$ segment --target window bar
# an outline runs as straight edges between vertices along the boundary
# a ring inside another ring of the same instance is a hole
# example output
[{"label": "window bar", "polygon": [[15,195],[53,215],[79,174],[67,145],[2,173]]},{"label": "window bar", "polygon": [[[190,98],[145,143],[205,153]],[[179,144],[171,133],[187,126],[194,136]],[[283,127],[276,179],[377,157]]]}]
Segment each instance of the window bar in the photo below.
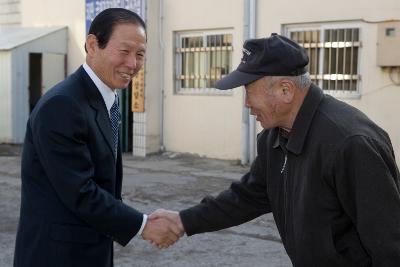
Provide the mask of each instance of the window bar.
[{"label": "window bar", "polygon": [[[218,65],[219,69],[219,75],[222,75],[223,58],[223,51],[222,46],[223,48],[223,43],[224,35],[222,34],[220,35],[219,36],[220,41],[219,44],[220,54],[219,67]],[[219,76],[218,79],[221,79],[221,76]]]},{"label": "window bar", "polygon": [[213,86],[211,78],[212,76],[212,53],[211,49],[212,45],[211,35],[207,35],[206,37],[207,41],[207,53],[208,57],[207,68],[208,73],[207,80],[208,88],[210,88]]},{"label": "window bar", "polygon": [[212,87],[211,80],[211,57],[211,49],[208,48],[212,47],[210,45],[210,36],[206,35],[205,37],[206,41],[206,45],[207,61],[206,65],[208,74],[207,74],[206,78],[207,88],[211,88]]},{"label": "window bar", "polygon": [[199,86],[197,78],[198,72],[199,61],[198,58],[198,48],[200,44],[200,39],[202,38],[196,37],[194,38],[193,47],[194,45],[193,52],[193,73],[192,80],[193,88],[198,88]]},{"label": "window bar", "polygon": [[320,41],[319,32],[320,31],[315,31],[316,35],[316,40],[315,54],[314,71],[316,79],[315,82],[318,86],[319,83],[318,76],[318,65],[319,59],[318,61],[319,53],[318,42]]},{"label": "window bar", "polygon": [[306,30],[305,32],[304,30],[300,32],[299,37],[298,43],[300,43],[303,48],[305,45],[305,34]]},{"label": "window bar", "polygon": [[351,31],[351,43],[352,41],[351,48],[351,52],[350,56],[351,54],[350,61],[350,77],[349,90],[352,90],[353,82],[353,61],[354,45],[354,28],[352,28]]},{"label": "window bar", "polygon": [[188,37],[186,45],[187,49],[186,56],[186,64],[185,77],[187,81],[187,86],[188,88],[192,87],[191,80],[190,81],[191,70],[192,52],[192,44],[190,40],[190,37]]},{"label": "window bar", "polygon": [[[177,78],[179,79],[179,83],[181,85],[177,88],[181,88],[185,87],[183,85],[182,76],[184,64],[183,59],[183,55],[181,50],[177,50],[178,58],[180,66],[180,68],[178,67],[176,72],[177,74]],[[179,37],[179,43],[178,48],[181,49],[182,49],[183,45],[183,39],[180,35]]]},{"label": "window bar", "polygon": [[196,52],[199,41],[199,38],[197,37],[192,38],[194,39],[192,43],[192,51],[193,67],[191,75],[191,79],[192,87],[190,88],[194,88],[198,87],[196,85],[197,81],[196,79],[197,73],[197,69],[198,63],[196,59],[197,53],[198,52]]},{"label": "window bar", "polygon": [[193,55],[194,53],[193,61],[194,59],[193,66],[194,64],[193,77],[193,88],[194,88],[198,89],[200,86],[199,81],[197,78],[199,74],[199,68],[200,64],[199,61],[200,61],[198,57],[199,57],[199,48],[201,44],[201,37],[196,37],[193,46],[194,44]]},{"label": "window bar", "polygon": [[337,44],[336,49],[336,63],[335,61],[336,69],[335,82],[335,86],[334,90],[338,90],[338,84],[339,68],[338,70],[339,64],[339,54],[340,48],[339,50],[340,32],[342,30],[338,29],[336,31],[336,40]]},{"label": "window bar", "polygon": [[202,67],[203,60],[202,53],[204,42],[204,35],[199,38],[199,46],[197,51],[199,64],[199,67],[197,71],[198,75],[196,78],[197,78],[198,86],[199,84],[198,88],[204,88],[204,84],[202,82],[203,76],[201,67]]},{"label": "window bar", "polygon": [[[177,72],[177,74],[179,78],[180,88],[183,88],[182,73],[183,75],[184,62],[182,50],[177,50],[178,56],[179,54],[178,58],[180,63],[180,70],[178,67]],[[180,35],[179,40],[180,42],[178,48],[181,49],[183,48],[183,39]]]},{"label": "window bar", "polygon": [[192,40],[191,45],[191,49],[192,57],[191,55],[192,60],[191,65],[191,73],[190,78],[191,84],[191,88],[196,88],[196,84],[197,66],[196,54],[196,50],[198,43],[198,37],[193,37]]},{"label": "window bar", "polygon": [[343,57],[343,75],[342,86],[342,90],[346,90],[345,86],[346,78],[345,80],[346,70],[346,56],[347,44],[346,46],[347,40],[347,29],[344,29],[344,40]]},{"label": "window bar", "polygon": [[323,89],[325,90],[326,89],[324,84],[325,80],[324,81],[325,69],[325,58],[327,53],[327,49],[325,47],[325,40],[327,35],[326,31],[322,30],[318,30],[319,41],[321,45],[320,52],[319,50],[318,68],[318,72],[320,75],[319,86]]},{"label": "window bar", "polygon": [[188,42],[188,38],[186,37],[184,38],[183,39],[183,46],[184,50],[182,52],[183,59],[183,63],[182,74],[184,75],[183,78],[184,88],[187,88],[189,84],[188,83],[187,77],[188,73],[187,74],[188,70],[188,51],[185,49],[188,47],[187,40]]},{"label": "window bar", "polygon": [[[312,38],[312,31],[308,31],[307,34],[308,32],[308,52],[310,56],[310,61],[313,59],[313,49],[311,48]],[[311,62],[310,62],[308,68],[310,73],[312,72],[311,67]]]},{"label": "window bar", "polygon": [[190,82],[189,78],[190,74],[190,52],[190,46],[189,37],[186,38],[185,46],[186,50],[185,51],[185,71],[184,69],[185,76],[185,80],[186,88],[190,87],[189,81]]},{"label": "window bar", "polygon": [[185,64],[186,62],[185,77],[186,81],[187,79],[187,83],[186,87],[189,88],[191,87],[190,80],[190,76],[191,54],[191,44],[190,39],[188,36],[186,43],[186,57]]},{"label": "window bar", "polygon": [[205,57],[206,39],[206,35],[202,35],[201,40],[202,40],[201,45],[199,48],[200,65],[199,74],[199,80],[201,87],[202,88],[206,88],[205,71],[205,61],[206,61]]},{"label": "window bar", "polygon": [[195,66],[194,65],[195,61],[194,46],[195,40],[192,40],[196,37],[192,37],[189,39],[191,39],[189,43],[190,51],[190,57],[189,62],[190,60],[189,69],[189,88],[194,88],[194,82],[193,78]]},{"label": "window bar", "polygon": [[216,35],[213,35],[214,39],[212,46],[212,50],[214,51],[213,64],[213,86],[215,85],[216,79],[216,69],[215,67],[217,63],[217,56],[216,58],[217,52],[215,48],[216,48],[217,39]]},{"label": "window bar", "polygon": [[331,65],[332,61],[331,60],[332,56],[331,54],[332,50],[331,52],[332,46],[332,31],[330,28],[329,33],[329,38],[330,38],[329,40],[331,45],[330,45],[328,49],[329,49],[328,66],[328,72],[329,76],[327,77],[329,77],[328,82],[328,90],[330,90],[331,80],[330,81],[331,75]]},{"label": "window bar", "polygon": [[313,81],[316,85],[317,83],[317,75],[315,67],[317,60],[317,56],[318,56],[316,52],[317,50],[317,44],[315,40],[315,32],[313,29],[311,32],[311,36],[310,43],[312,43],[314,47],[313,47],[312,51],[313,55],[312,60],[312,63],[310,58],[310,66],[309,71],[310,69],[310,74],[315,75],[315,79]]}]

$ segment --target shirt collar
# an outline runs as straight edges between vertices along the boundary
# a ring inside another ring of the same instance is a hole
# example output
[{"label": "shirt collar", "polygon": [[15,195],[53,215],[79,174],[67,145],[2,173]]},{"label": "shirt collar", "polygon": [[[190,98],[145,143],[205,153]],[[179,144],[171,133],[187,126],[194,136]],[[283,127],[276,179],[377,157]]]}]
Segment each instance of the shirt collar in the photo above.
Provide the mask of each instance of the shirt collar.
[{"label": "shirt collar", "polygon": [[116,92],[106,85],[95,73],[87,63],[83,63],[83,67],[98,89],[102,96],[110,116],[110,110],[115,100],[116,96]]},{"label": "shirt collar", "polygon": [[[290,134],[286,147],[288,151],[298,155],[302,152],[307,135],[312,123],[313,118],[324,95],[321,89],[315,85],[312,84],[297,115],[292,128]],[[275,137],[273,147],[276,148],[279,146],[279,128],[274,129]]]}]

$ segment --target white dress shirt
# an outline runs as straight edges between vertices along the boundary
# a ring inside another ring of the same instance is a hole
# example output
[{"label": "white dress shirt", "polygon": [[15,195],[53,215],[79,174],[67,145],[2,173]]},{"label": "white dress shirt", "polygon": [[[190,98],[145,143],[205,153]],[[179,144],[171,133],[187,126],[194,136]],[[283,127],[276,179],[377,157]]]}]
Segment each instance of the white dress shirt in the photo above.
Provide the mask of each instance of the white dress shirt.
[{"label": "white dress shirt", "polygon": [[[94,72],[87,63],[84,63],[83,66],[84,69],[87,73],[98,89],[102,96],[108,111],[109,117],[110,115],[110,110],[117,96],[116,91],[107,86]],[[136,235],[141,236],[142,233],[147,221],[147,215],[143,213],[143,219],[141,227]]]}]

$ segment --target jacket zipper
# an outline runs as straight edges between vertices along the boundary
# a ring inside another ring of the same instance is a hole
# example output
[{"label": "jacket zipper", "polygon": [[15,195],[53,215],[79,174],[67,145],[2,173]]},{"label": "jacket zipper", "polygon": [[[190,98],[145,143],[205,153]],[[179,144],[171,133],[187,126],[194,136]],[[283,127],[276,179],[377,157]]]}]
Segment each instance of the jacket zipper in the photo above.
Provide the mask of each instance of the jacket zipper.
[{"label": "jacket zipper", "polygon": [[287,163],[288,159],[286,150],[285,153],[284,162],[281,169],[281,174],[283,174],[283,178],[284,194],[283,205],[284,209],[283,213],[284,219],[284,226],[285,238],[287,242],[288,240],[288,232],[287,228],[288,220],[288,180]]}]

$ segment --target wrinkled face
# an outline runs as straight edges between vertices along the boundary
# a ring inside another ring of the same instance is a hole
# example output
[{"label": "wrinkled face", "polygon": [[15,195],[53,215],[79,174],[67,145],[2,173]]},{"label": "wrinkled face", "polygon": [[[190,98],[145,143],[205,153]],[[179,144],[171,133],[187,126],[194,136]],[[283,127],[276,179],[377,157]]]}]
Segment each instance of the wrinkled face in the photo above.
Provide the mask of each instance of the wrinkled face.
[{"label": "wrinkled face", "polygon": [[130,23],[118,24],[114,26],[113,32],[105,48],[99,48],[96,37],[92,35],[88,36],[87,43],[89,58],[91,64],[89,64],[99,78],[112,89],[117,89],[126,88],[133,77],[137,74],[144,64],[146,48],[146,37],[144,29],[138,25]]},{"label": "wrinkled face", "polygon": [[251,115],[256,116],[256,120],[260,122],[262,127],[268,129],[273,128],[279,126],[279,105],[280,101],[278,91],[275,87],[278,85],[274,84],[271,84],[266,76],[260,79],[245,86],[246,92],[246,100],[245,104],[251,111]]}]

